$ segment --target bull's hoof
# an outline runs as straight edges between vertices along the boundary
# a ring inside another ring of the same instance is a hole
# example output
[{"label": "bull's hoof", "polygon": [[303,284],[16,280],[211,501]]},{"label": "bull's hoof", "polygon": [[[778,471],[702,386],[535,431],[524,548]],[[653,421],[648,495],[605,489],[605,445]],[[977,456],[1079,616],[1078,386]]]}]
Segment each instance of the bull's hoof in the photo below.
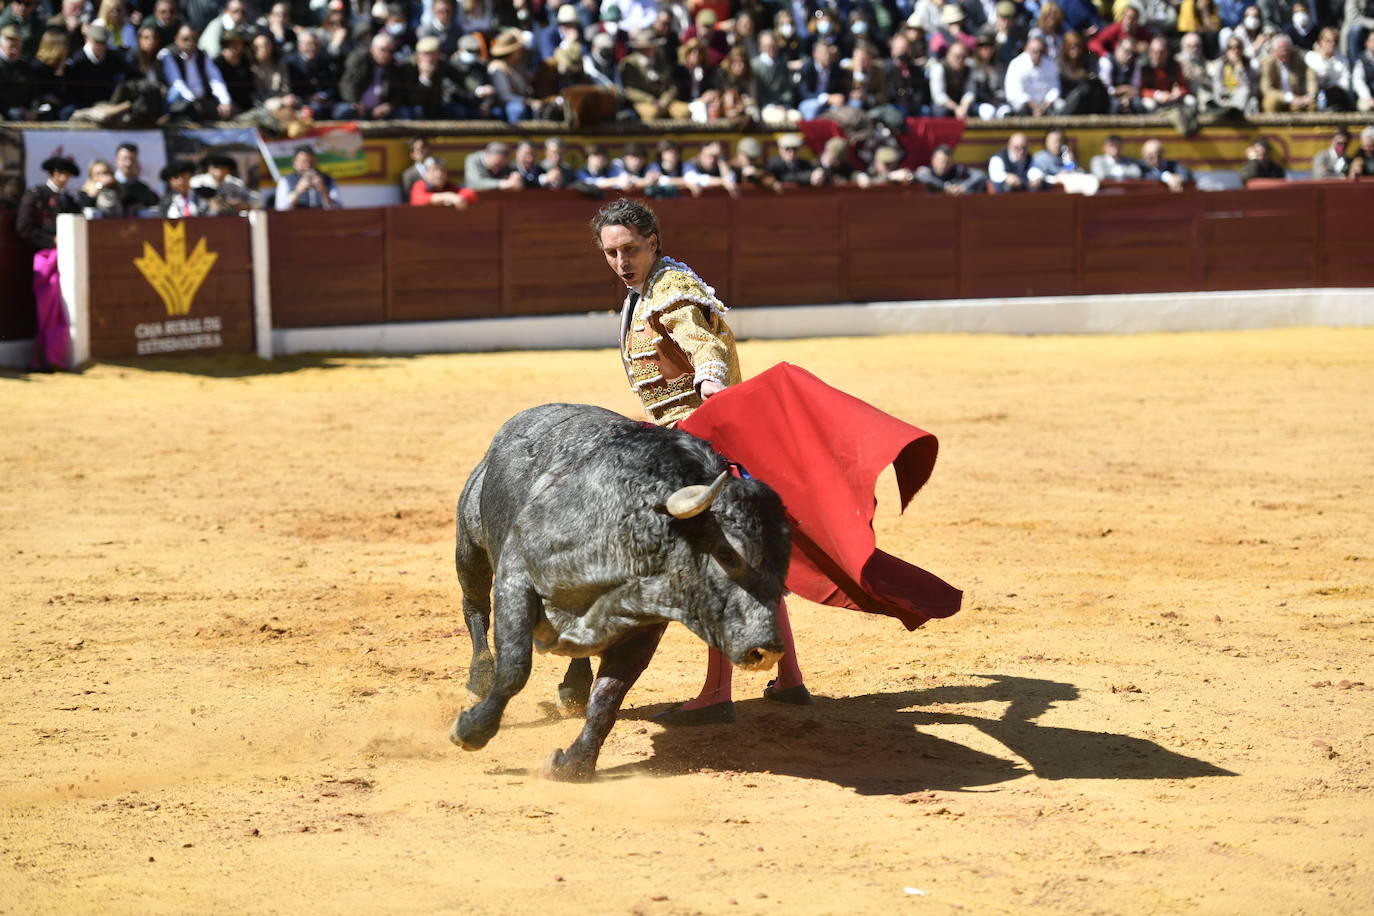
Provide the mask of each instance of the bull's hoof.
[{"label": "bull's hoof", "polygon": [[556,749],[543,764],[540,769],[540,777],[552,781],[575,782],[583,782],[590,781],[594,776],[594,765],[586,765],[585,763],[572,761],[562,749]]},{"label": "bull's hoof", "polygon": [[490,740],[492,734],[484,734],[472,725],[468,712],[466,710],[455,719],[450,728],[449,735],[451,742],[468,751],[474,751],[482,749]]},{"label": "bull's hoof", "polygon": [[589,699],[589,690],[581,687],[559,686],[558,691],[557,709],[564,718],[584,717]]}]

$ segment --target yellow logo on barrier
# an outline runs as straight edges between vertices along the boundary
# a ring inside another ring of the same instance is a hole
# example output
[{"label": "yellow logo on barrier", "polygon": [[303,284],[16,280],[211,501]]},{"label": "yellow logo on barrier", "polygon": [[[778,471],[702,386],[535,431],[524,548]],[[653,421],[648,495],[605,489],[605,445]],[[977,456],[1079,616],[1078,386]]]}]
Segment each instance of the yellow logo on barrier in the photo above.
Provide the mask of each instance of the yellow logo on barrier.
[{"label": "yellow logo on barrier", "polygon": [[162,299],[169,316],[188,314],[196,294],[218,258],[218,254],[208,251],[205,238],[199,240],[188,258],[186,251],[186,229],[184,220],[163,222],[165,260],[149,243],[145,242],[143,257],[133,259],[133,263]]}]

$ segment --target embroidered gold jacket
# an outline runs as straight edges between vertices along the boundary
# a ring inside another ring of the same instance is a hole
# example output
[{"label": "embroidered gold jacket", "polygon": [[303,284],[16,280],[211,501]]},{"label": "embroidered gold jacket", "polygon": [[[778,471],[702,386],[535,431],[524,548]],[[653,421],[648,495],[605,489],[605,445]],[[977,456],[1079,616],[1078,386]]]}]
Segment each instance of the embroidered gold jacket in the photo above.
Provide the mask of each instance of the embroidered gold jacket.
[{"label": "embroidered gold jacket", "polygon": [[702,403],[698,386],[709,379],[727,387],[742,381],[733,333],[723,318],[726,308],[713,289],[685,264],[662,256],[652,267],[642,295],[631,307],[632,294],[622,315],[621,351],[629,383],[641,400],[651,422],[667,427],[686,417]]}]

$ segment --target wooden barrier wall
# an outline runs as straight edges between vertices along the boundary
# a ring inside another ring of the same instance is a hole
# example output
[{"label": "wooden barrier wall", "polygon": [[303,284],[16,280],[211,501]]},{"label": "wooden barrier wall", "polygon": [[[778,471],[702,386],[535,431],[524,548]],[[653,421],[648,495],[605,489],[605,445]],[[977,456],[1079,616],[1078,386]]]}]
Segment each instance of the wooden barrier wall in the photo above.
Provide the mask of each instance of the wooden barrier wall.
[{"label": "wooden barrier wall", "polygon": [[91,220],[88,224],[90,352],[93,359],[119,359],[144,355],[250,353],[254,351],[252,264],[248,222],[241,219],[199,219],[172,221],[152,219]]},{"label": "wooden barrier wall", "polygon": [[[669,254],[691,264],[731,306],[1346,286],[1374,286],[1374,247],[1366,244],[1360,227],[1374,209],[1374,183],[1350,186],[1292,185],[1270,190],[1081,196],[1058,194],[937,197],[912,188],[853,192],[807,189],[654,201]],[[588,312],[616,308],[624,294],[594,249],[588,223],[601,204],[570,192],[489,193],[467,210],[395,207],[382,210],[271,214],[273,323],[281,327]]]},{"label": "wooden barrier wall", "polygon": [[[1366,240],[1367,215],[1374,211],[1374,184],[1311,183],[1260,190],[1082,196],[1053,194],[940,197],[915,189],[850,190],[800,189],[655,201],[668,253],[689,263],[733,306],[1315,287],[1374,287],[1374,248]],[[570,192],[489,193],[469,209],[403,208],[269,213],[273,324],[285,328],[615,310],[624,294],[593,245],[588,221],[602,203]],[[91,225],[92,334],[102,356],[127,355],[128,336],[113,313],[128,303],[162,307],[131,263],[145,240],[161,251],[162,220],[92,221]],[[200,297],[234,303],[235,315],[251,297],[247,223],[241,220],[189,220],[188,247],[206,236],[221,259]],[[0,309],[0,333],[10,340],[33,333],[28,248],[13,236],[13,213],[0,215],[0,280],[10,292]],[[231,333],[235,350],[250,336],[251,325],[239,323]]]},{"label": "wooden barrier wall", "polygon": [[0,340],[32,339],[36,328],[35,304],[32,286],[33,266],[33,249],[29,243],[19,238],[15,232],[17,210],[0,210]]}]

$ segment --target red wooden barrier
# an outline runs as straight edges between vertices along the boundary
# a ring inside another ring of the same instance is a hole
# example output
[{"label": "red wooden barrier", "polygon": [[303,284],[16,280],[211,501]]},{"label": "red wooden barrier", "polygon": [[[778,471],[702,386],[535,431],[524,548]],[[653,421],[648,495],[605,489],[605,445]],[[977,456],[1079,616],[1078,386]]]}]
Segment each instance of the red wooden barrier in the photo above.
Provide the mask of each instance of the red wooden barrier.
[{"label": "red wooden barrier", "polygon": [[32,287],[33,265],[33,251],[30,245],[15,234],[16,210],[0,210],[0,340],[29,339],[35,332],[35,305]]},{"label": "red wooden barrier", "polygon": [[270,282],[275,327],[303,327],[379,323],[386,319],[385,211],[381,209],[352,210],[303,210],[269,213],[269,231],[271,242]]}]

